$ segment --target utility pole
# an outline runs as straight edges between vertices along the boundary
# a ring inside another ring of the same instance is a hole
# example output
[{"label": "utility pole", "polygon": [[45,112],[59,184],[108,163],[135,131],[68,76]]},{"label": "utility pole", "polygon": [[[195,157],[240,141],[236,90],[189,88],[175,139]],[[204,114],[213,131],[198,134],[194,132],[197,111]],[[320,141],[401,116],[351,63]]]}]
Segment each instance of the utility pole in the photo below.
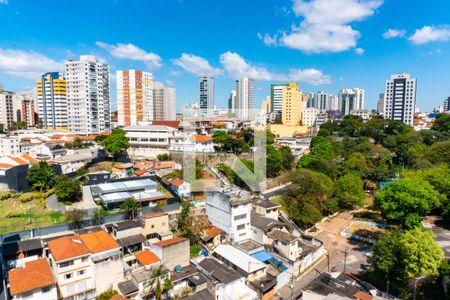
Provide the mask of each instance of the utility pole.
[{"label": "utility pole", "polygon": [[344,254],[344,273],[346,273],[346,264],[347,258],[348,252],[347,254],[347,249],[345,249]]}]

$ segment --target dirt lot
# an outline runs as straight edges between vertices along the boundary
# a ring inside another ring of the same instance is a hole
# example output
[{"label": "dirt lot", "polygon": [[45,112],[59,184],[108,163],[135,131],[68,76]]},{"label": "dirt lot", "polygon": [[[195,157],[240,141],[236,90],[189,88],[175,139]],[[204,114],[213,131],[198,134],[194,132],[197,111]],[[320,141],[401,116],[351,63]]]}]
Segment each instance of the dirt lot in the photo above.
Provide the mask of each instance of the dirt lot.
[{"label": "dirt lot", "polygon": [[324,242],[324,246],[328,250],[330,262],[330,271],[344,271],[344,262],[346,262],[346,272],[358,273],[364,269],[368,264],[368,256],[370,253],[370,247],[366,244],[351,240],[348,239],[340,235],[342,229],[352,221],[352,214],[348,212],[343,212],[316,225],[317,229],[315,232],[309,232],[309,234]]},{"label": "dirt lot", "polygon": [[353,223],[355,224],[351,224],[347,229],[348,234],[349,233],[354,234],[372,239],[377,239],[381,234],[385,232],[385,230],[384,229],[373,226],[367,225],[368,224],[363,224]]}]

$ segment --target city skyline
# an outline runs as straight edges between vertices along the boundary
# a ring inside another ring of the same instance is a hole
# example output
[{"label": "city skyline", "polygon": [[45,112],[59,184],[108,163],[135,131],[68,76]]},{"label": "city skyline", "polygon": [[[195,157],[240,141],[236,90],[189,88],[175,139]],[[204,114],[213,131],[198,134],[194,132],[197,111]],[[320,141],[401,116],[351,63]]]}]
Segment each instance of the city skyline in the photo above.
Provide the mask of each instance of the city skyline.
[{"label": "city skyline", "polygon": [[[126,69],[137,69],[152,73],[155,80],[177,88],[177,111],[192,101],[199,102],[198,76],[211,76],[215,78],[215,105],[226,108],[230,91],[234,86],[235,80],[246,76],[255,79],[254,107],[258,107],[270,92],[270,84],[296,81],[303,92],[323,91],[336,96],[340,89],[358,87],[366,91],[366,108],[375,109],[379,93],[383,92],[386,78],[393,74],[407,73],[418,79],[417,104],[423,111],[431,111],[434,107],[441,106],[450,93],[445,74],[450,65],[450,59],[446,54],[450,49],[450,31],[444,15],[438,13],[450,9],[450,4],[443,1],[435,1],[432,6],[423,6],[419,0],[409,1],[408,7],[391,0],[358,1],[354,0],[332,1],[330,7],[323,7],[323,0],[303,1],[266,1],[255,10],[252,3],[236,3],[242,9],[233,12],[233,22],[237,26],[229,26],[229,20],[222,15],[231,6],[229,2],[220,1],[208,6],[204,18],[196,18],[197,14],[204,13],[206,2],[189,3],[181,1],[128,2],[92,3],[90,14],[101,8],[106,14],[76,22],[76,17],[64,18],[64,11],[70,11],[72,17],[85,13],[83,2],[72,3],[66,2],[56,7],[46,1],[0,1],[0,15],[5,22],[0,31],[3,37],[0,43],[0,81],[6,89],[17,92],[30,91],[43,73],[64,71],[64,61],[86,54],[92,54],[110,65],[112,77],[111,91],[116,91],[115,71]],[[113,22],[122,15],[132,11],[136,24]],[[211,41],[207,44],[199,42],[205,37],[195,34],[205,29]],[[324,39],[322,34],[332,27],[332,40]],[[147,31],[130,31],[132,26],[155,29]],[[111,92],[112,109],[116,109],[116,94]],[[39,29],[43,27],[52,28],[52,34]],[[151,18],[144,17],[152,11],[159,11]],[[210,26],[206,29],[202,28],[205,22]],[[169,20],[174,18],[178,21],[172,24]],[[263,19],[270,22],[254,22]],[[338,16],[333,11],[341,11]],[[41,25],[35,26],[38,19]]]}]

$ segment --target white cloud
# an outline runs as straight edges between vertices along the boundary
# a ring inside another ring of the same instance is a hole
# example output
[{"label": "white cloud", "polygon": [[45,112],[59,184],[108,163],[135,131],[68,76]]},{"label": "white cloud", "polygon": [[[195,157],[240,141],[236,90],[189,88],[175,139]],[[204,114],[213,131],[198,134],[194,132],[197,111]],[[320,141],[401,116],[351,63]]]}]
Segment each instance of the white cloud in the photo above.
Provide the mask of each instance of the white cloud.
[{"label": "white cloud", "polygon": [[178,66],[182,68],[187,72],[199,76],[216,76],[221,74],[222,70],[212,67],[207,60],[202,57],[191,54],[186,53],[182,53],[181,57],[177,59],[173,60],[173,64]]},{"label": "white cloud", "polygon": [[365,49],[361,48],[356,48],[355,51],[356,54],[361,55],[365,53]]},{"label": "white cloud", "polygon": [[406,30],[392,29],[387,29],[383,34],[383,38],[386,39],[390,39],[395,38],[404,37],[406,33]]},{"label": "white cloud", "polygon": [[300,50],[309,53],[334,52],[341,52],[356,47],[357,40],[360,36],[359,32],[351,27],[350,23],[363,20],[374,14],[375,10],[381,6],[383,2],[382,0],[294,0],[293,10],[296,16],[304,18],[298,27],[293,25],[290,32],[285,32],[278,42],[287,47]]},{"label": "white cloud", "polygon": [[446,41],[450,39],[450,28],[447,26],[425,26],[420,29],[417,29],[415,32],[409,39],[411,42],[418,45],[427,43],[429,42]]},{"label": "white cloud", "polygon": [[36,80],[43,74],[46,72],[55,71],[64,71],[64,63],[56,61],[42,54],[32,51],[27,51],[11,49],[0,49],[0,71],[10,75]]},{"label": "white cloud", "polygon": [[0,0],[0,4],[8,4],[8,0]]},{"label": "white cloud", "polygon": [[150,68],[156,68],[161,66],[161,57],[154,53],[148,52],[130,43],[126,44],[118,43],[115,45],[108,44],[97,40],[96,45],[108,51],[114,57],[132,60],[142,61]]},{"label": "white cloud", "polygon": [[270,46],[277,46],[278,44],[278,34],[274,34],[272,37],[270,34],[266,33],[264,35],[260,33],[257,33],[258,38],[263,41],[265,45]]},{"label": "white cloud", "polygon": [[241,56],[236,53],[228,51],[224,53],[220,56],[220,60],[225,70],[230,77],[235,78],[250,77],[256,80],[267,81],[299,81],[314,85],[318,85],[329,84],[331,81],[330,76],[323,74],[320,70],[314,69],[290,69],[288,74],[283,74],[270,72],[264,67],[256,66],[249,63]]}]

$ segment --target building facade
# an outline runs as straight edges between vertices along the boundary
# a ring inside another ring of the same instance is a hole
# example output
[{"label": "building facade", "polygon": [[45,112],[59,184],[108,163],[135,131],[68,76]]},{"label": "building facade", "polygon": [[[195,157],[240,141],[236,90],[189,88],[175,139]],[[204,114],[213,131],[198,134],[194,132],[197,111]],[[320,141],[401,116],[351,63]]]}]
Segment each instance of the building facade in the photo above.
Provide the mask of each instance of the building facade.
[{"label": "building facade", "polygon": [[153,120],[153,78],[152,73],[136,70],[120,70],[116,72],[117,90],[117,101],[118,125],[125,126],[136,125],[143,121],[149,121]]},{"label": "building facade", "polygon": [[288,86],[290,84],[271,84],[270,106],[270,112],[281,112],[282,110],[282,98],[283,88]]},{"label": "building facade", "polygon": [[0,85],[0,124],[4,125],[5,129],[11,126],[13,121],[14,121],[14,116],[13,101],[14,93],[12,92],[6,91],[4,90],[2,85]]},{"label": "building facade", "polygon": [[349,115],[352,110],[364,109],[364,97],[365,91],[362,89],[356,88],[352,88],[350,89],[343,89],[339,92],[338,101],[338,110],[344,115]]},{"label": "building facade", "polygon": [[282,121],[283,125],[290,126],[296,126],[300,125],[301,119],[302,118],[301,114],[302,92],[298,87],[295,82],[291,82],[287,86],[283,87],[282,92]]},{"label": "building facade", "polygon": [[17,121],[26,123],[27,127],[33,127],[36,125],[35,121],[35,111],[34,107],[35,107],[33,94],[31,93],[21,93],[17,98]]},{"label": "building facade", "polygon": [[235,113],[236,111],[236,90],[231,90],[228,100],[228,109],[230,113]]},{"label": "building facade", "polygon": [[416,106],[416,94],[417,82],[415,78],[411,78],[409,74],[404,73],[392,75],[390,79],[386,81],[384,107],[384,115],[385,119],[391,119],[403,122],[405,124],[412,126],[414,121],[414,115]]},{"label": "building facade", "polygon": [[176,92],[175,88],[165,88],[161,82],[155,82],[153,89],[153,102],[154,106],[153,120],[157,120],[159,121],[164,120],[168,121],[172,120],[176,120]]},{"label": "building facade", "polygon": [[321,110],[337,110],[338,108],[338,99],[336,96],[319,91],[320,92],[310,93],[309,94],[307,105],[308,108],[311,107]]},{"label": "building facade", "polygon": [[68,109],[66,85],[66,81],[63,74],[58,72],[51,72],[42,75],[40,80],[37,81],[37,89],[38,109],[39,117],[41,120],[43,127],[47,129],[61,129],[63,130],[68,128]]},{"label": "building facade", "polygon": [[204,113],[208,111],[212,111],[214,108],[214,78],[212,77],[204,76],[199,78],[199,85],[200,99],[199,97],[201,111]]},{"label": "building facade", "polygon": [[68,105],[68,126],[70,131],[93,134],[110,131],[110,87],[109,82],[110,78],[109,65],[96,60],[95,56],[89,55],[82,55],[79,60],[71,60],[66,62],[67,101]]},{"label": "building facade", "polygon": [[384,115],[384,107],[385,95],[384,93],[380,93],[379,95],[379,99],[377,103],[377,114],[382,115]]},{"label": "building facade", "polygon": [[254,80],[247,77],[241,78],[243,79],[236,80],[236,108],[238,111],[238,118],[245,120],[250,118],[252,114],[254,93]]},{"label": "building facade", "polygon": [[450,97],[448,97],[444,102],[443,109],[445,112],[450,111]]}]

